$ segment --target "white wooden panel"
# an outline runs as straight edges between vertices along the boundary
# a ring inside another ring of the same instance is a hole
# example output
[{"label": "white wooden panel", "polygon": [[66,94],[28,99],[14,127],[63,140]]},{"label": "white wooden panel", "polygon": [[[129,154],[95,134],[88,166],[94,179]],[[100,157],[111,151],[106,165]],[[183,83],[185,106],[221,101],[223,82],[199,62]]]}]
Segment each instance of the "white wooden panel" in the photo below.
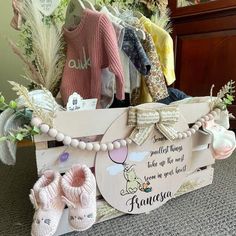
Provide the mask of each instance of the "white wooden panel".
[{"label": "white wooden panel", "polygon": [[193,152],[190,165],[189,172],[190,173],[191,173],[202,167],[208,166],[213,164],[215,163],[215,159],[212,156],[210,149],[205,149],[207,150],[197,151]]},{"label": "white wooden panel", "polygon": [[69,136],[74,137],[84,137],[94,135],[99,135],[104,134],[107,129],[113,122],[115,120],[122,114],[127,111],[127,108],[118,108],[114,109],[99,109],[91,111],[68,112],[58,112],[55,120],[54,121],[54,127]]},{"label": "white wooden panel", "polygon": [[89,167],[94,167],[94,164],[96,152],[86,151],[82,151],[78,149],[72,148],[68,148],[67,151],[70,155],[68,160],[65,162],[60,162],[59,159],[60,154],[62,154],[65,149],[64,145],[61,147],[51,148],[43,150],[36,150],[36,159],[37,165],[38,175],[41,175],[43,171],[47,170],[45,169],[50,169],[59,171],[61,173],[65,173],[73,164],[77,164],[78,163],[87,165]]},{"label": "white wooden panel", "polygon": [[[113,109],[100,109],[89,111],[67,112],[58,112],[56,117],[54,121],[54,127],[65,134],[74,137],[83,137],[95,135],[99,135],[104,134],[107,129],[113,122],[115,120],[121,115],[129,109],[127,108],[117,108]],[[196,103],[192,104],[179,104],[180,111],[188,123],[193,123],[202,116],[209,112],[209,105],[206,103]],[[35,139],[36,142],[44,141],[48,140],[52,140],[51,137],[45,137],[36,136]],[[147,109],[153,107],[158,105],[156,104],[146,104],[139,106]]]},{"label": "white wooden panel", "polygon": [[190,123],[194,123],[200,118],[210,112],[210,108],[208,103],[194,103],[192,104],[181,104],[180,103],[179,108],[186,121],[190,124]]},{"label": "white wooden panel", "polygon": [[206,146],[206,148],[211,141],[211,136],[208,134],[200,130],[196,132],[192,137],[192,142],[193,152],[198,147],[205,146]]}]

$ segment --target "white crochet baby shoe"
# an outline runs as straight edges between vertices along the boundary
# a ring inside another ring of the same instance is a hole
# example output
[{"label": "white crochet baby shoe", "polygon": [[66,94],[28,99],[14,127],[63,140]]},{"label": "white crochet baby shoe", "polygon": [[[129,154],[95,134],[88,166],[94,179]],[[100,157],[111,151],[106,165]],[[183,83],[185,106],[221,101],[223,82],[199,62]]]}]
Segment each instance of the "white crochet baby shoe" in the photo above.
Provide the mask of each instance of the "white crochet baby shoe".
[{"label": "white crochet baby shoe", "polygon": [[39,179],[35,184],[29,196],[31,201],[34,206],[35,210],[36,210],[33,219],[31,234],[33,236],[52,236],[56,231],[62,215],[65,205],[61,198],[62,194],[60,182],[61,182],[61,176],[58,172],[50,171],[46,171]]},{"label": "white crochet baby shoe", "polygon": [[89,228],[95,223],[96,217],[96,183],[95,178],[91,171],[87,166],[83,165],[82,166],[78,164],[73,166],[62,178],[61,184],[65,196],[62,197],[69,208],[69,214],[68,219],[71,226],[74,230],[81,231],[87,230]]}]

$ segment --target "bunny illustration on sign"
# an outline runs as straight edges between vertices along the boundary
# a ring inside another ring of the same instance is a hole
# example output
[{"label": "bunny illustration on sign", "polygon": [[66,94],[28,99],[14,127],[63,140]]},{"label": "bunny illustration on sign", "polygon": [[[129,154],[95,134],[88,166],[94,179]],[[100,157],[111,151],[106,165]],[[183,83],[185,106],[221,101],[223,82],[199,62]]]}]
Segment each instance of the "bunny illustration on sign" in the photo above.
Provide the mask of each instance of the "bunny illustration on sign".
[{"label": "bunny illustration on sign", "polygon": [[133,165],[130,167],[126,166],[123,171],[124,177],[127,182],[126,183],[126,189],[122,189],[120,192],[121,195],[124,196],[128,194],[133,194],[137,192],[138,190],[146,192],[151,192],[152,190],[152,188],[148,186],[151,184],[148,182],[143,182],[136,174],[134,167],[134,165]]}]

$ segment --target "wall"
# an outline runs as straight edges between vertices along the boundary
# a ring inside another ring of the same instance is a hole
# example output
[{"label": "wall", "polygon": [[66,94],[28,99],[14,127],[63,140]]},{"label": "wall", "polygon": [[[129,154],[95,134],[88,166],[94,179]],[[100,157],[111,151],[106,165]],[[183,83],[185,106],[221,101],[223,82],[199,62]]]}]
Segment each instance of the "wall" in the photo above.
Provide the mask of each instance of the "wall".
[{"label": "wall", "polygon": [[19,33],[12,28],[11,29],[10,23],[13,13],[11,5],[11,0],[0,0],[0,90],[6,98],[8,100],[12,99],[16,97],[15,93],[11,89],[8,80],[13,80],[22,83],[26,83],[25,79],[21,78],[21,75],[23,75],[23,67],[21,62],[18,58],[12,51],[8,44],[7,39],[6,41],[5,37],[11,38],[16,43]]}]

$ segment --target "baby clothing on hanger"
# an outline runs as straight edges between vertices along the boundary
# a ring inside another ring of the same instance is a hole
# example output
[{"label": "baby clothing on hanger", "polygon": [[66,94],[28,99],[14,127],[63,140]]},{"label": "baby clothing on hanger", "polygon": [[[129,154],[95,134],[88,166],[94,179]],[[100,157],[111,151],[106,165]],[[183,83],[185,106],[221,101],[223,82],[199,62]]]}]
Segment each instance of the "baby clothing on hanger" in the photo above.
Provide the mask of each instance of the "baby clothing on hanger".
[{"label": "baby clothing on hanger", "polygon": [[[120,25],[121,21],[119,18],[111,14],[108,9],[104,6],[103,6],[100,12],[105,14],[109,19],[112,23],[113,26],[116,33],[119,50],[119,53],[123,70],[124,76],[124,87],[125,93],[130,93],[130,86],[129,71],[129,67],[127,66],[129,63],[129,59],[125,53],[123,52],[122,47],[124,36],[125,31],[124,26]],[[102,86],[101,107],[104,108],[110,107],[113,102],[116,88],[115,83],[115,75],[108,69],[110,68],[104,68],[106,69],[102,69]],[[117,104],[121,101],[115,98],[115,103]]]},{"label": "baby clothing on hanger", "polygon": [[149,74],[151,68],[151,64],[147,55],[146,54],[140,41],[134,30],[127,27],[125,30],[124,38],[122,48],[123,50],[129,58],[130,60],[138,71],[143,75],[145,75]]},{"label": "baby clothing on hanger", "polygon": [[60,89],[64,104],[66,104],[69,96],[74,92],[79,93],[84,98],[98,98],[99,102],[101,97],[101,69],[109,67],[110,71],[116,75],[116,95],[119,100],[124,99],[124,76],[119,54],[116,35],[113,27],[111,23],[105,15],[85,8],[79,24],[74,30],[70,31],[64,28],[64,35],[67,46],[67,51],[66,55],[67,57]]},{"label": "baby clothing on hanger", "polygon": [[[140,87],[141,79],[140,75],[146,75],[150,73],[151,65],[151,63],[139,39],[134,30],[128,27],[125,27],[125,30],[123,43],[122,47],[123,57],[122,62],[123,60],[123,67],[125,71],[129,72],[128,81],[126,84],[129,83],[129,85],[128,90],[124,90],[130,95],[125,97],[128,99],[129,97],[129,100],[121,104],[130,104],[133,94],[132,92],[134,88]],[[120,102],[116,102],[117,105]]]},{"label": "baby clothing on hanger", "polygon": [[176,79],[175,77],[174,64],[173,42],[173,41],[170,35],[164,30],[155,24],[150,20],[144,16],[143,15],[140,19],[140,23],[144,26],[148,33],[150,33],[152,37],[155,44],[156,49],[159,56],[162,68],[162,70],[165,76],[167,83],[167,85],[171,85]]},{"label": "baby clothing on hanger", "polygon": [[146,32],[146,39],[145,41],[144,39],[142,43],[148,57],[152,64],[150,72],[148,75],[144,76],[144,83],[146,83],[146,85],[151,96],[154,102],[156,102],[169,96],[163,73],[161,67],[160,61],[157,52],[156,52],[154,43],[152,38],[150,34]]},{"label": "baby clothing on hanger", "polygon": [[[101,10],[102,13],[106,14],[111,21],[112,21],[114,27],[117,27],[117,23],[118,24],[122,27],[123,27],[124,32],[123,34],[122,49],[126,54],[129,58],[130,60],[141,74],[146,75],[149,73],[151,65],[149,60],[138,37],[135,31],[127,26],[123,26],[123,24],[122,24],[124,21],[118,17],[111,14],[109,10],[104,6],[103,6]],[[123,66],[127,66],[126,60],[124,65],[123,63]]]},{"label": "baby clothing on hanger", "polygon": [[[118,41],[118,45],[120,46],[120,56],[123,68],[125,81],[125,87],[126,99],[131,96],[127,95],[131,93],[131,88],[130,82],[131,84],[129,73],[130,68],[129,63],[133,64],[139,72],[145,75],[149,73],[151,66],[149,59],[146,54],[140,41],[134,30],[122,25],[123,20],[111,14],[108,9],[104,6],[101,10],[102,13],[106,14],[111,21],[116,32]],[[112,75],[113,74],[106,70],[103,70],[102,75],[102,98],[103,102],[102,107],[108,107],[111,100],[112,102],[113,98],[109,95],[112,94],[111,89],[115,89],[115,85],[113,88],[111,80],[114,80]],[[112,106],[117,106],[119,107],[124,105],[123,101],[120,105],[119,101],[115,100]],[[123,28],[122,39],[120,36],[120,32],[119,27]],[[124,103],[126,104],[129,102]]]},{"label": "baby clothing on hanger", "polygon": [[131,90],[130,101],[132,106],[138,105],[139,103],[140,95],[141,79],[141,75],[137,70],[132,63],[129,64],[130,74],[130,86]]}]

